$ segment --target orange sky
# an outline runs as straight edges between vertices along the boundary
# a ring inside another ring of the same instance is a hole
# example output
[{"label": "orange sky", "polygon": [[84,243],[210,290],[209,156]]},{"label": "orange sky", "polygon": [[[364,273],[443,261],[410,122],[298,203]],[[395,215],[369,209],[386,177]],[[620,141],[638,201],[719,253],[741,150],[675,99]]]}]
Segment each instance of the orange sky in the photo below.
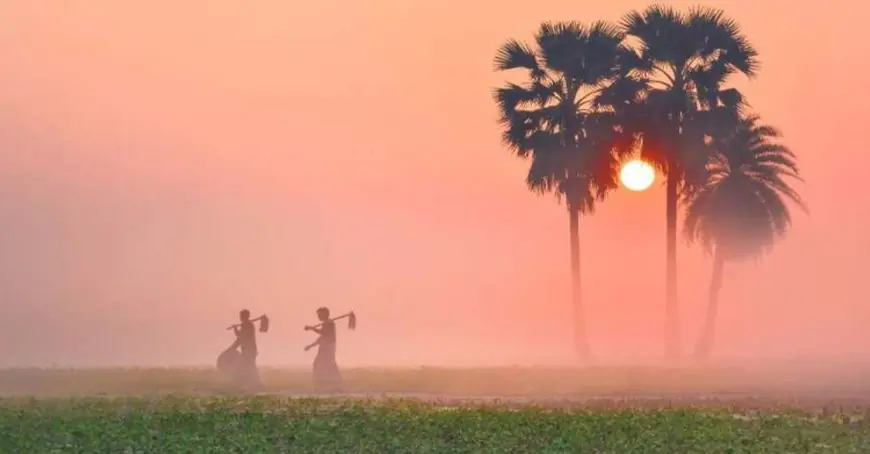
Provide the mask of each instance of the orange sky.
[{"label": "orange sky", "polygon": [[[524,185],[525,165],[502,147],[490,90],[505,79],[491,70],[493,53],[507,37],[530,39],[541,20],[614,20],[645,2],[507,1],[370,0],[365,2],[208,1],[80,2],[17,0],[0,3],[0,285],[4,305],[0,326],[0,364],[209,363],[231,339],[223,329],[243,306],[273,316],[273,331],[261,339],[262,363],[306,363],[312,356],[300,351],[310,336],[301,330],[319,305],[358,311],[359,331],[342,334],[341,360],[347,363],[541,362],[565,359],[569,287],[566,213],[553,199],[529,194]],[[862,226],[870,223],[870,193],[860,190],[869,162],[862,137],[867,117],[866,80],[870,44],[856,33],[863,17],[844,1],[812,2],[734,1],[704,3],[721,7],[740,22],[760,52],[764,67],[756,81],[738,83],[765,120],[781,128],[800,160],[807,183],[799,188],[811,207],[811,217],[798,216],[792,234],[762,264],[731,266],[726,272],[720,330],[722,355],[861,353],[870,316],[862,266],[870,251]],[[581,225],[585,292],[593,347],[610,358],[660,354],[663,311],[664,196],[659,186],[645,193],[617,192]],[[680,293],[685,335],[695,337],[711,264],[699,250],[680,250]]]}]

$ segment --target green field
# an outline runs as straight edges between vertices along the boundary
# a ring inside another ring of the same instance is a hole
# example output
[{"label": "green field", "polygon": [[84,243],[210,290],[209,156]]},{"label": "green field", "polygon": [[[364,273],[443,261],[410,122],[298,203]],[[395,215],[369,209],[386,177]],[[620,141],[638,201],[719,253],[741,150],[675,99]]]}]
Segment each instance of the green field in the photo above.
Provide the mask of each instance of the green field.
[{"label": "green field", "polygon": [[[0,370],[0,453],[516,453],[737,453],[870,452],[870,425],[864,421],[870,402],[867,397],[837,398],[810,392],[809,383],[792,382],[783,387],[792,393],[773,394],[775,382],[758,379],[750,384],[747,376],[736,371],[657,369],[544,370],[515,368],[465,370],[431,369],[405,370],[350,370],[346,374],[353,395],[314,397],[307,393],[307,371],[278,370],[264,371],[267,393],[243,396],[209,370]],[[388,397],[390,393],[405,393],[405,398]]]},{"label": "green field", "polygon": [[642,410],[621,409],[595,410],[531,408],[517,409],[482,406],[459,408],[400,400],[372,402],[346,400],[294,399],[261,396],[248,398],[215,397],[93,398],[49,400],[16,399],[3,401],[0,417],[2,452],[140,453],[352,453],[565,453],[588,452],[627,453],[822,452],[866,452],[870,447],[870,433],[862,423],[849,423],[840,413],[817,418],[798,414],[776,417],[772,414],[738,418],[732,412],[688,409]]}]

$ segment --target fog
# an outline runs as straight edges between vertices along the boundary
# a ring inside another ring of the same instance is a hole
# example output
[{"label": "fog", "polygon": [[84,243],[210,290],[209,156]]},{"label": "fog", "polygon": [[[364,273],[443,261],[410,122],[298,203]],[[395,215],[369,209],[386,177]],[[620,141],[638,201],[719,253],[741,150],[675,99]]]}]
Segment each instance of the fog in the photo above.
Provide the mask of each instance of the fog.
[{"label": "fog", "polygon": [[[237,321],[240,308],[270,315],[271,331],[259,337],[261,365],[306,365],[314,355],[301,350],[312,337],[302,326],[313,323],[317,306],[358,314],[357,331],[339,330],[339,363],[348,366],[566,364],[572,362],[567,214],[554,198],[528,193],[524,183],[526,165],[502,146],[490,91],[505,79],[492,71],[492,56],[506,38],[530,39],[541,20],[612,20],[646,2],[627,1],[590,4],[559,0],[533,5],[518,1],[371,0],[366,2],[209,1],[195,2],[17,1],[0,2],[0,305],[0,366],[208,365],[233,339],[226,326]],[[806,183],[797,186],[811,214],[795,213],[795,224],[784,241],[758,263],[728,264],[722,293],[716,356],[723,361],[865,361],[870,310],[865,290],[870,192],[862,189],[870,159],[866,153],[867,94],[855,90],[866,83],[870,45],[854,32],[866,7],[833,0],[823,10],[810,3],[725,1],[704,3],[725,8],[758,47],[763,64],[759,78],[736,82],[765,121],[780,128],[799,160]],[[664,190],[658,184],[646,193],[614,192],[593,216],[581,219],[583,289],[592,351],[605,364],[655,361],[663,352],[665,217]],[[698,247],[679,249],[680,306],[685,351],[693,345],[702,320],[711,261]]]}]

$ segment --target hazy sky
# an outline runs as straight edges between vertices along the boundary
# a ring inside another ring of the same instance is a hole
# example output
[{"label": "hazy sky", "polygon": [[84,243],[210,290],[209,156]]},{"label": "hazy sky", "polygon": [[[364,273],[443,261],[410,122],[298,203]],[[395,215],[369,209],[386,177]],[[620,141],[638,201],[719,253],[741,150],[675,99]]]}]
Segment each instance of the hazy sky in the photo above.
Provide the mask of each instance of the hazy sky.
[{"label": "hazy sky", "polygon": [[[0,3],[0,343],[0,365],[33,364],[209,363],[233,339],[224,329],[243,307],[272,316],[272,332],[260,338],[262,363],[305,363],[314,355],[301,350],[312,334],[301,331],[319,305],[358,312],[358,332],[340,332],[340,360],[346,363],[543,362],[566,358],[569,323],[568,220],[563,206],[525,190],[525,164],[502,147],[491,92],[506,76],[492,72],[493,53],[508,38],[530,39],[541,20],[613,20],[646,2],[366,0],[309,2],[220,0],[128,2],[7,0]],[[864,350],[870,311],[865,290],[870,194],[864,187],[870,162],[866,155],[868,42],[859,32],[863,17],[850,2],[732,1],[703,3],[723,8],[739,22],[761,53],[763,68],[757,80],[737,82],[766,121],[780,127],[799,158],[807,183],[799,187],[811,208],[811,217],[798,215],[792,233],[760,264],[727,268],[720,323],[720,353],[731,355],[857,354]],[[663,318],[664,190],[658,187],[642,194],[619,190],[593,216],[581,220],[584,289],[593,348],[612,358],[660,354]],[[699,249],[680,249],[680,294],[685,336],[693,341],[702,315],[711,262]]]}]

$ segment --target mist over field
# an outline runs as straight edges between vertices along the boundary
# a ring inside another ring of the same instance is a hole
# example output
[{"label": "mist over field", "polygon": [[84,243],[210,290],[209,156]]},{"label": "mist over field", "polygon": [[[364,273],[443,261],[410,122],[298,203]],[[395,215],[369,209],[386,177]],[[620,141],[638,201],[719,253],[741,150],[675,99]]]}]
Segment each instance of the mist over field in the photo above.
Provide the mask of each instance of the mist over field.
[{"label": "mist over field", "polygon": [[[259,335],[259,365],[309,365],[314,354],[301,350],[313,338],[302,327],[315,322],[315,308],[328,305],[336,315],[352,309],[360,319],[354,332],[339,320],[338,361],[343,366],[415,367],[420,366],[573,365],[567,214],[564,205],[526,190],[526,166],[503,147],[490,90],[505,80],[492,69],[492,54],[507,37],[531,37],[542,19],[615,20],[627,9],[644,7],[646,2],[628,1],[588,4],[559,0],[542,4],[531,16],[520,2],[405,1],[327,2],[232,1],[107,3],[88,0],[76,3],[7,1],[0,8],[0,163],[0,367],[209,366],[234,338],[226,329],[244,308],[271,317],[271,332]],[[870,159],[865,152],[867,102],[853,91],[866,83],[870,44],[851,35],[863,18],[843,2],[779,4],[742,0],[705,2],[728,10],[758,47],[764,69],[755,80],[736,82],[795,152],[806,182],[797,186],[810,208],[809,216],[796,212],[792,230],[764,260],[726,266],[713,362],[751,364],[788,363],[843,373],[870,363],[867,343],[870,309],[865,288],[870,192],[861,189]],[[643,192],[616,191],[580,224],[584,300],[591,348],[599,364],[651,364],[663,357],[665,201],[660,176],[653,189]],[[678,270],[683,349],[688,354],[701,327],[711,269],[711,257],[680,242]],[[819,106],[836,110],[836,115],[819,114]]]}]

